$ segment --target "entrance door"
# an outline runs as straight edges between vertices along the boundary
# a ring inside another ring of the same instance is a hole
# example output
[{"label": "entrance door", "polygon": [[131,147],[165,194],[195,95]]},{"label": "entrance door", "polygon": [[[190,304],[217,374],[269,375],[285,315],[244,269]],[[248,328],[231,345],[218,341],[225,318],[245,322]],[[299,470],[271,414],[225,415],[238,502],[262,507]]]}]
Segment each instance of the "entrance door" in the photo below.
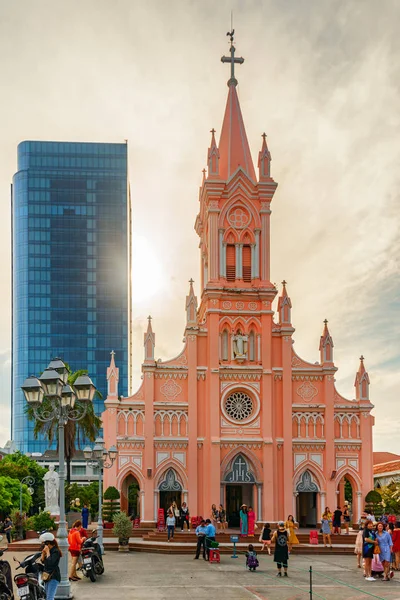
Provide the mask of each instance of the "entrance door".
[{"label": "entrance door", "polygon": [[173,502],[177,502],[176,503],[179,509],[181,505],[181,492],[173,491],[160,491],[160,508],[163,508],[165,511],[165,516],[167,513],[167,511]]},{"label": "entrance door", "polygon": [[228,521],[228,527],[240,527],[240,507],[243,503],[242,498],[243,498],[241,485],[234,485],[226,484],[226,510]]},{"label": "entrance door", "polygon": [[297,519],[299,523],[300,527],[315,527],[317,523],[317,492],[300,492],[297,498]]}]

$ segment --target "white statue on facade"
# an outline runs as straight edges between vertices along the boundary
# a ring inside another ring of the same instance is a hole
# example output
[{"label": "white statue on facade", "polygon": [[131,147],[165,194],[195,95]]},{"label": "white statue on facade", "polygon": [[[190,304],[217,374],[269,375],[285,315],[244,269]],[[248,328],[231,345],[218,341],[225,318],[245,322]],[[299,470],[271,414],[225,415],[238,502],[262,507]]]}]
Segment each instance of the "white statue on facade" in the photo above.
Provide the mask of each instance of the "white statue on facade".
[{"label": "white statue on facade", "polygon": [[248,336],[242,334],[241,330],[239,329],[236,334],[233,338],[233,350],[234,358],[237,359],[237,358],[242,359],[246,358],[247,352],[248,340]]},{"label": "white statue on facade", "polygon": [[59,477],[58,473],[54,469],[54,465],[50,465],[48,471],[43,478],[44,482],[45,490],[45,510],[53,514],[60,514],[59,501]]}]

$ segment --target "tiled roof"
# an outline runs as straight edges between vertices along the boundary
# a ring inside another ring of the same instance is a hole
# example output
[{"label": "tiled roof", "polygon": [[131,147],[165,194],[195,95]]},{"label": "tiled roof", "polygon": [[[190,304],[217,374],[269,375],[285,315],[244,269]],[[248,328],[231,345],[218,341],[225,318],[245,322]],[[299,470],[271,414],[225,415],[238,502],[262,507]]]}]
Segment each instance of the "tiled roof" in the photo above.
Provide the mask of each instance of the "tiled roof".
[{"label": "tiled roof", "polygon": [[391,461],[384,463],[376,465],[373,467],[373,471],[374,475],[388,473],[400,473],[400,460],[393,460],[395,461]]},{"label": "tiled roof", "polygon": [[400,460],[400,455],[395,454],[390,452],[373,452],[373,464],[375,465],[379,465],[383,463],[386,463],[391,461]]}]

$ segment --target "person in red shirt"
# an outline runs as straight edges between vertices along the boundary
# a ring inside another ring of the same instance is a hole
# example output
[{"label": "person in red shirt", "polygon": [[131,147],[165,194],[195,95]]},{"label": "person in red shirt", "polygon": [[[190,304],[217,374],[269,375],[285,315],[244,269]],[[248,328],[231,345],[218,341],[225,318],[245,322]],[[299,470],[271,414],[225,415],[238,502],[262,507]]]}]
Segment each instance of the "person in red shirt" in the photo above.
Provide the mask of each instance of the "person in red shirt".
[{"label": "person in red shirt", "polygon": [[392,542],[393,546],[392,550],[395,556],[395,566],[396,570],[400,570],[400,521],[397,521],[394,529],[392,532]]},{"label": "person in red shirt", "polygon": [[82,522],[78,520],[74,522],[74,523],[68,534],[69,551],[71,555],[71,564],[69,578],[70,581],[77,581],[81,579],[77,574],[76,567],[78,559],[80,555],[82,545],[86,538],[82,536]]}]

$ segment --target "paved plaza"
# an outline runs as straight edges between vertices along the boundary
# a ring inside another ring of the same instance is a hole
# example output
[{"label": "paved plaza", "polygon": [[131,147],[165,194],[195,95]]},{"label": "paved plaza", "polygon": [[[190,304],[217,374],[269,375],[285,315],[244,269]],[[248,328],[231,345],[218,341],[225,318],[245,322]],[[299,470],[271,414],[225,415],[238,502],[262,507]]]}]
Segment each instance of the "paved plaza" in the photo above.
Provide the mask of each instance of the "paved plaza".
[{"label": "paved plaza", "polygon": [[[159,554],[108,552],[105,557],[106,572],[95,584],[84,578],[81,582],[72,584],[72,590],[76,600],[117,600],[121,599],[136,600],[215,600],[306,600],[310,598],[308,581],[309,577],[308,569],[311,563],[314,571],[313,600],[366,600],[370,598],[400,600],[400,573],[396,573],[394,579],[389,583],[378,581],[369,583],[364,581],[361,570],[356,568],[356,558],[352,556],[313,557],[305,556],[292,556],[289,566],[289,578],[276,578],[276,567],[271,557],[260,555],[260,567],[256,573],[245,571],[243,555],[236,560],[222,555],[220,564],[209,564],[201,559],[196,561],[190,556],[182,556]],[[21,554],[14,554],[20,558]]]}]

